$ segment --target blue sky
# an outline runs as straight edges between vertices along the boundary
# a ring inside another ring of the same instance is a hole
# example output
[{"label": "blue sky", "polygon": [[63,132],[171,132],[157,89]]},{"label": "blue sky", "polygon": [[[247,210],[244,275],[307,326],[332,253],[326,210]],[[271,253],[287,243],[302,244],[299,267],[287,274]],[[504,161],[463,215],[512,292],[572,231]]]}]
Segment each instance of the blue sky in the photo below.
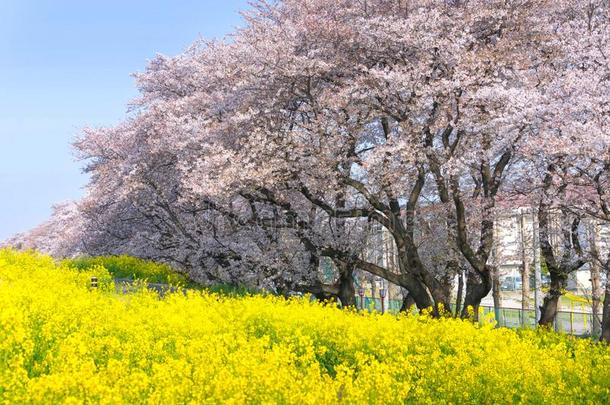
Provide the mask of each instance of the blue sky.
[{"label": "blue sky", "polygon": [[70,0],[0,0],[0,241],[17,232],[26,230],[45,220],[50,215],[52,204],[81,197],[86,180],[72,154],[70,143],[82,127],[112,125],[124,117],[127,104],[136,94],[131,73],[143,70],[148,60],[157,53],[172,55],[179,53],[198,37],[221,37],[230,32],[242,22],[238,11],[247,9],[247,0]]}]

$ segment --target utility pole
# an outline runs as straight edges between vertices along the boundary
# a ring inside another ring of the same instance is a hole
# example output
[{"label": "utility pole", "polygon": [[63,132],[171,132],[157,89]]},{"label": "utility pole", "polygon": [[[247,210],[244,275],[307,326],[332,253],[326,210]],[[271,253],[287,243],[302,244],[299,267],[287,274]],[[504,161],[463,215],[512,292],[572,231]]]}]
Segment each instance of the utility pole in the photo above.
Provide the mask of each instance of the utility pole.
[{"label": "utility pole", "polygon": [[534,295],[536,319],[536,324],[540,319],[540,309],[542,297],[541,296],[541,286],[542,282],[541,275],[540,250],[538,223],[536,215],[536,209],[532,207],[533,235],[533,243],[534,265],[535,278],[534,283],[534,287],[535,293]]},{"label": "utility pole", "polygon": [[505,323],[502,317],[501,306],[501,294],[499,268],[499,257],[498,246],[499,242],[498,219],[495,220],[496,223],[493,230],[494,235],[493,240],[492,261],[493,265],[492,278],[492,293],[495,319],[497,323],[497,328],[505,324]]},{"label": "utility pole", "polygon": [[521,208],[520,207],[519,212],[520,243],[522,264],[521,274],[522,278],[522,303],[521,314],[522,312],[521,322],[522,326],[526,325],[526,314],[529,309],[530,301],[530,264],[527,252],[526,234],[525,209]]}]

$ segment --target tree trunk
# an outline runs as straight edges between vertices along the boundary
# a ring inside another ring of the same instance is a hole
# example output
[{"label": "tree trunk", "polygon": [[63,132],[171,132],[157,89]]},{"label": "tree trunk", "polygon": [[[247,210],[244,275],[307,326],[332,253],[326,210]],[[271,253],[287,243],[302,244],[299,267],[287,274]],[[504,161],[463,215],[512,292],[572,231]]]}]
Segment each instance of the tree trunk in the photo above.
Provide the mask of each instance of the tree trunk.
[{"label": "tree trunk", "polygon": [[[557,316],[559,300],[566,287],[569,274],[577,270],[586,263],[583,257],[578,231],[581,221],[580,216],[570,218],[571,214],[568,210],[563,208],[557,211],[559,223],[561,254],[561,259],[556,258],[554,247],[551,242],[551,234],[550,203],[541,199],[538,214],[540,250],[550,273],[551,282],[549,291],[545,297],[540,312],[539,326],[551,327]],[[548,172],[544,179],[545,191],[549,189],[553,183],[553,175],[554,169],[551,165]]]},{"label": "tree trunk", "polygon": [[430,308],[434,308],[434,301],[431,295],[430,290],[424,283],[424,282],[410,273],[410,268],[408,265],[408,257],[406,253],[402,251],[399,246],[399,255],[398,262],[399,268],[404,277],[404,281],[400,286],[408,290],[409,294],[415,302],[419,310]]},{"label": "tree trunk", "polygon": [[557,314],[559,301],[560,297],[562,296],[567,284],[567,275],[565,272],[557,271],[550,271],[551,282],[549,291],[543,300],[543,303],[540,309],[541,313],[539,324],[541,326],[551,327],[552,326]]},{"label": "tree trunk", "polygon": [[592,295],[592,335],[596,337],[600,336],[601,330],[600,308],[601,304],[601,299],[602,293],[601,282],[600,267],[598,262],[595,259],[590,262],[591,289]]},{"label": "tree trunk", "polygon": [[328,293],[324,291],[318,291],[313,294],[316,299],[320,301],[328,301],[335,302],[337,297],[334,294]]},{"label": "tree trunk", "polygon": [[610,343],[610,272],[608,268],[606,268],[606,282],[603,307],[603,312],[601,330],[601,335],[600,340],[605,342]]},{"label": "tree trunk", "polygon": [[456,317],[460,314],[461,310],[461,306],[463,297],[464,281],[464,271],[460,269],[458,277],[458,287],[456,300],[456,304],[454,314],[455,318]]},{"label": "tree trunk", "polygon": [[[449,304],[448,296],[450,295],[450,289],[443,287],[441,283],[437,281],[430,287],[424,282],[425,275],[417,274],[411,272],[406,255],[401,254],[398,258],[398,263],[400,271],[399,274],[390,271],[376,264],[357,259],[355,259],[356,266],[372,275],[383,278],[407,290],[419,309],[422,310],[435,307],[435,302],[433,298],[433,294],[443,297],[443,304]],[[373,276],[372,281],[372,298],[374,299],[376,295],[376,284]],[[449,291],[448,294],[445,290]]]},{"label": "tree trunk", "polygon": [[420,310],[431,308],[435,308],[434,302],[431,298],[428,292],[422,282],[420,286],[414,286],[409,282],[410,286],[403,286],[408,289],[410,295],[413,299]]},{"label": "tree trunk", "polygon": [[446,316],[447,314],[451,314],[451,301],[452,289],[455,278],[455,275],[461,272],[458,260],[448,260],[445,267],[445,271],[439,282],[435,284],[434,288],[431,288],[431,293],[435,303],[435,316]]},{"label": "tree trunk", "polygon": [[339,267],[339,279],[337,283],[339,300],[340,300],[343,308],[352,307],[356,307],[355,289],[354,282],[353,272],[354,268],[350,264],[344,263],[340,263],[338,267]]},{"label": "tree trunk", "polygon": [[524,321],[526,317],[525,316],[527,310],[529,310],[530,290],[530,266],[529,259],[527,253],[526,237],[525,226],[525,215],[522,211],[520,214],[520,231],[521,259],[522,263],[521,267],[522,289],[522,321]]},{"label": "tree trunk", "polygon": [[415,301],[411,295],[403,290],[403,294],[402,305],[400,311],[403,312],[409,312],[413,305],[415,305]]},{"label": "tree trunk", "polygon": [[525,315],[525,311],[529,310],[530,292],[530,267],[528,262],[525,259],[521,268],[522,288],[522,310]]},{"label": "tree trunk", "polygon": [[491,270],[487,265],[482,272],[477,272],[473,270],[468,272],[466,280],[466,291],[462,313],[462,317],[466,318],[470,317],[469,311],[472,310],[473,312],[472,316],[475,321],[479,321],[479,309],[482,299],[488,295],[492,288],[492,283]]}]

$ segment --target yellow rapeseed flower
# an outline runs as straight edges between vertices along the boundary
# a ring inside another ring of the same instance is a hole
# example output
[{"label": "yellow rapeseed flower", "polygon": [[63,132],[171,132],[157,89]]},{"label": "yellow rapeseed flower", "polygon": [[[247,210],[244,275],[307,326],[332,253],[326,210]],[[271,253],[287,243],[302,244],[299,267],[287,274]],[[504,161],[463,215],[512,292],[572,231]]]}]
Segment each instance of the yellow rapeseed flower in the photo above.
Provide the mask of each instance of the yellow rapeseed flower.
[{"label": "yellow rapeseed flower", "polygon": [[[545,331],[496,329],[491,322],[476,323],[451,318],[436,320],[427,315],[386,315],[347,311],[304,299],[263,296],[232,297],[197,291],[160,296],[141,287],[128,295],[115,294],[112,277],[102,264],[78,269],[69,261],[57,264],[49,257],[0,249],[0,403],[236,403],[292,403],[317,404],[340,403],[610,403],[610,350],[608,346]],[[98,290],[88,287],[93,274],[100,280]],[[127,258],[116,260],[131,263]]]}]

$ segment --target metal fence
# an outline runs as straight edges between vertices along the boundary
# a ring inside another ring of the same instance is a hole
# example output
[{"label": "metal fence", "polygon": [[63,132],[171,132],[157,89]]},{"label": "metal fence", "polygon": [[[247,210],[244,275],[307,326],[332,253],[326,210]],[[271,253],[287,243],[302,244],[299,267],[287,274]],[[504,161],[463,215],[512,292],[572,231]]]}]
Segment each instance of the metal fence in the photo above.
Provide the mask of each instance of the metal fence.
[{"label": "metal fence", "polygon": [[[533,328],[537,325],[535,309],[523,310],[519,308],[513,308],[501,307],[499,313],[499,319],[496,319],[496,314],[493,306],[483,306],[482,304],[481,308],[483,312],[482,317],[497,321],[498,326],[512,328]],[[555,321],[554,327],[556,331],[582,337],[592,336],[593,332],[593,313],[584,311],[558,311]],[[360,296],[356,296],[357,308],[363,308],[369,311],[373,311],[382,312],[381,298],[363,297],[364,304]],[[127,279],[115,279],[115,289],[117,293],[126,294],[132,292],[135,288],[133,280]],[[165,284],[148,283],[147,287],[156,291],[162,296],[168,292],[174,292],[179,289]],[[388,308],[383,308],[384,312],[394,313],[398,313],[402,306],[402,300],[395,300],[390,298]],[[98,282],[96,277],[92,277],[91,282],[91,286],[97,288]],[[182,289],[184,294],[186,294],[187,289]]]},{"label": "metal fence", "polygon": [[[535,328],[537,324],[536,314],[534,309],[524,310],[517,308],[500,307],[499,319],[496,319],[496,315],[493,306],[481,306],[483,313],[483,317],[496,321],[498,326],[512,328]],[[584,311],[558,311],[554,326],[555,331],[581,337],[587,337],[592,336],[593,330],[593,313]],[[358,308],[363,308],[367,310],[381,312],[381,300],[378,298],[364,297],[364,306],[361,306],[361,299],[357,296],[357,302]],[[384,308],[386,312],[397,313],[400,309],[402,305],[402,300],[389,300],[389,308]]]},{"label": "metal fence", "polygon": [[[593,314],[589,312],[571,311],[558,311],[553,328],[558,332],[566,333],[572,335],[584,337],[591,336],[593,332]],[[502,326],[512,328],[519,328],[521,327],[532,328],[536,327],[537,323],[535,309],[523,310],[519,308],[500,308],[499,319],[497,319],[493,306],[482,306],[484,315],[490,317],[498,322],[498,326]]]},{"label": "metal fence", "polygon": [[[356,300],[358,308],[363,308],[372,311],[374,310],[380,313],[382,309],[381,300],[380,298],[364,297],[364,304],[362,307],[360,297],[356,297]],[[396,313],[400,311],[402,304],[402,300],[395,300],[389,299],[389,308],[384,308],[386,312]]]}]

